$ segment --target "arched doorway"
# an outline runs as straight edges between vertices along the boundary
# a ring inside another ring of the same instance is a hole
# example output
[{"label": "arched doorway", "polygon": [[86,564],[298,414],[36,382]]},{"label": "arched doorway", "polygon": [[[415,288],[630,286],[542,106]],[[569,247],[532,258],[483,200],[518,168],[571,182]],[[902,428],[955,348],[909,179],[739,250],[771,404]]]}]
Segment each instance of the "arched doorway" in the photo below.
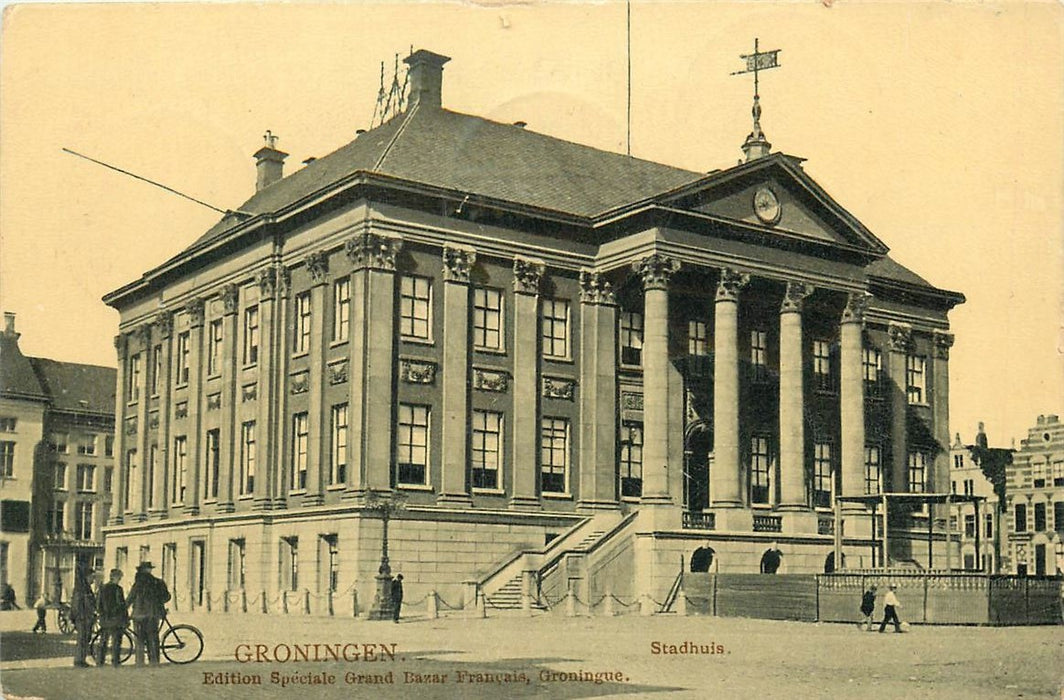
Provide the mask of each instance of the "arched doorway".
[{"label": "arched doorway", "polygon": [[686,509],[690,512],[701,512],[709,507],[709,457],[712,445],[712,433],[710,425],[703,419],[689,425],[685,432],[684,496]]}]

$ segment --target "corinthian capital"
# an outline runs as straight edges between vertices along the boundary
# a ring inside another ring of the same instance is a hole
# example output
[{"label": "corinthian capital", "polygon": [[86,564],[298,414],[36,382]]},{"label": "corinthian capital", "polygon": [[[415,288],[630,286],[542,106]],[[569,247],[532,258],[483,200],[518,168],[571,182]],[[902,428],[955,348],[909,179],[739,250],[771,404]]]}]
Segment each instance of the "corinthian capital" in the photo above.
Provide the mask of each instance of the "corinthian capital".
[{"label": "corinthian capital", "polygon": [[861,292],[852,292],[848,294],[846,305],[842,313],[841,323],[862,323],[865,312],[873,296],[863,291]]},{"label": "corinthian capital", "polygon": [[588,270],[581,270],[580,275],[581,303],[590,304],[611,305],[615,303],[615,295],[609,282],[599,273]]},{"label": "corinthian capital", "polygon": [[666,289],[670,278],[680,269],[680,262],[673,258],[656,253],[632,263],[632,269],[642,277],[645,290],[662,290]]},{"label": "corinthian capital", "polygon": [[813,293],[814,287],[808,284],[800,282],[788,282],[781,306],[780,313],[801,313],[805,299]]},{"label": "corinthian capital", "polygon": [[367,232],[363,232],[348,240],[345,246],[346,253],[356,269],[366,268],[387,271],[395,271],[397,256],[402,247],[402,239],[395,236],[388,236]]},{"label": "corinthian capital", "polygon": [[205,304],[203,299],[197,298],[189,301],[185,306],[185,311],[189,317],[191,327],[202,327],[204,323]]},{"label": "corinthian capital", "polygon": [[469,283],[470,272],[476,260],[476,253],[474,249],[453,244],[448,244],[444,246],[442,255],[444,280],[452,282]]},{"label": "corinthian capital", "polygon": [[934,330],[932,334],[935,356],[940,359],[949,359],[949,351],[954,343],[954,334],[947,332],[938,330]]},{"label": "corinthian capital", "polygon": [[329,267],[328,255],[323,251],[315,251],[306,255],[304,261],[313,284],[318,285],[326,283],[328,277]]},{"label": "corinthian capital", "polygon": [[219,295],[223,304],[223,310],[225,315],[232,315],[236,313],[238,308],[239,290],[236,284],[231,283],[222,287]]},{"label": "corinthian capital", "polygon": [[749,275],[727,268],[720,270],[720,276],[716,292],[716,301],[726,301],[737,302],[740,291],[749,281]]},{"label": "corinthian capital", "polygon": [[908,352],[911,346],[912,336],[912,327],[908,324],[895,322],[891,322],[888,327],[888,331],[889,345],[891,350],[897,352]]},{"label": "corinthian capital", "polygon": [[514,279],[513,283],[515,292],[525,294],[537,294],[546,268],[545,263],[541,260],[516,256],[513,266]]}]

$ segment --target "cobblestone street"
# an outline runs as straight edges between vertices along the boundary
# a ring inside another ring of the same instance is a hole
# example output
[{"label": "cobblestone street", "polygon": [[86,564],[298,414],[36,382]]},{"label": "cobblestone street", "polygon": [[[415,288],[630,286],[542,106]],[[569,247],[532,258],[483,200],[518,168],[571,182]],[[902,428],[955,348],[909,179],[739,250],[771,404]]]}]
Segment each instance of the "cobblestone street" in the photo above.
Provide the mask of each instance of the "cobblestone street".
[{"label": "cobblestone street", "polygon": [[[851,626],[723,618],[662,616],[603,618],[525,617],[406,619],[400,624],[333,618],[179,613],[172,620],[200,626],[207,642],[202,659],[188,666],[163,665],[157,668],[81,669],[72,668],[73,639],[53,633],[43,636],[29,634],[33,613],[2,614],[2,684],[6,697],[75,698],[132,697],[279,698],[311,693],[316,697],[538,697],[542,698],[629,697],[705,698],[710,697],[818,698],[822,697],[931,698],[1061,698],[1064,639],[1059,628],[914,627],[907,635],[864,633]],[[257,644],[267,658],[283,658],[299,649],[325,657],[329,646],[343,661],[238,663],[236,654],[255,659]],[[654,653],[686,650],[699,653]]]}]

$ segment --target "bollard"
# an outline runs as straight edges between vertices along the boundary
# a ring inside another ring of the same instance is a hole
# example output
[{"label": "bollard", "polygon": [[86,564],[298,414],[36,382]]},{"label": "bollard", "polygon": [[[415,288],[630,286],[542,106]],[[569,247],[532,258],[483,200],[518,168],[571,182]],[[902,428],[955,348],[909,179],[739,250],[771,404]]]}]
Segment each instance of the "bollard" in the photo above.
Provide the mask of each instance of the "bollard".
[{"label": "bollard", "polygon": [[335,615],[334,607],[334,603],[333,592],[331,589],[326,592],[327,615],[331,617]]},{"label": "bollard", "polygon": [[613,598],[611,590],[607,590],[605,594],[603,612],[603,616],[612,617],[615,615]]},{"label": "bollard", "polygon": [[565,613],[567,617],[575,617],[575,598],[571,587],[566,594]]},{"label": "bollard", "polygon": [[261,610],[262,614],[268,614],[269,610],[268,609],[268,604],[265,590],[261,590]]},{"label": "bollard", "polygon": [[653,604],[648,594],[645,594],[640,597],[640,615],[645,616],[649,616],[653,614]]},{"label": "bollard", "polygon": [[355,619],[359,616],[359,612],[358,593],[356,589],[352,589],[352,615]]},{"label": "bollard", "polygon": [[246,589],[241,589],[240,594],[240,600],[241,612],[246,614],[248,610],[247,596]]},{"label": "bollard", "polygon": [[303,614],[309,615],[311,611],[310,608],[310,593],[309,589],[304,589],[303,600]]},{"label": "bollard", "polygon": [[431,590],[427,597],[427,610],[429,619],[438,619],[439,617],[437,594],[435,590]]},{"label": "bollard", "polygon": [[685,592],[682,588],[678,592],[676,600],[676,613],[680,616],[687,616],[687,600]]}]

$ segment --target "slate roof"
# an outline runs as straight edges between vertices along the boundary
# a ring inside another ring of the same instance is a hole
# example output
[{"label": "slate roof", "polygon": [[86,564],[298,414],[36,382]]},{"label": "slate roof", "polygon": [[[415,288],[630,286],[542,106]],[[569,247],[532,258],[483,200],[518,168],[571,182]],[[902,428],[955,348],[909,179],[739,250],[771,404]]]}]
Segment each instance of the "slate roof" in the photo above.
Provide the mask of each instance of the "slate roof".
[{"label": "slate roof", "polygon": [[42,387],[52,400],[52,407],[57,410],[102,413],[112,415],[115,410],[116,369],[107,367],[58,361],[42,358],[29,358]]}]

